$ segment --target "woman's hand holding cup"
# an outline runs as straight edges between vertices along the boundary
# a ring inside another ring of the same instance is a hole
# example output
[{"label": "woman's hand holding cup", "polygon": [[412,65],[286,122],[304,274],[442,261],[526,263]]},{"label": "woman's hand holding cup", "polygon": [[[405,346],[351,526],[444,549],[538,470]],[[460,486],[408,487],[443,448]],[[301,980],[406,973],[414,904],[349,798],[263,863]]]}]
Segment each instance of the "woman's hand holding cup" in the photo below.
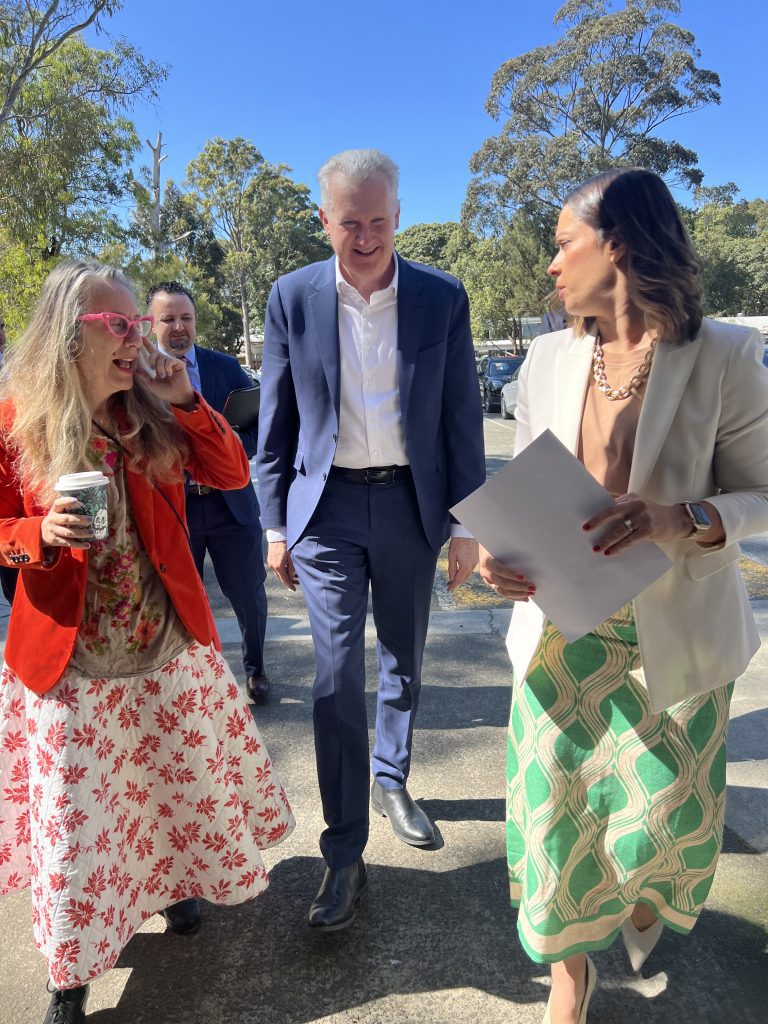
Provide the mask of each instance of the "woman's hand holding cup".
[{"label": "woman's hand holding cup", "polygon": [[90,549],[89,541],[92,537],[92,524],[91,517],[77,514],[75,510],[82,507],[78,499],[67,495],[57,497],[48,513],[44,518],[41,525],[42,542],[45,547],[68,547],[82,549]]}]

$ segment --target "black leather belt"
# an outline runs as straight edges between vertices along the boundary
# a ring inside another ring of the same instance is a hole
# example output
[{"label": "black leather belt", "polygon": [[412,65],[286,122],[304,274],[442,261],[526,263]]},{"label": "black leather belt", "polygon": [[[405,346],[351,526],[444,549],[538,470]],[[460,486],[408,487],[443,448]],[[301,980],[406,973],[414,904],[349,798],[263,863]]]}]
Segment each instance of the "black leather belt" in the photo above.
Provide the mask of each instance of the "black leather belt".
[{"label": "black leather belt", "polygon": [[359,469],[349,468],[332,465],[330,471],[331,476],[359,483],[374,484],[392,484],[398,481],[408,479],[412,476],[410,466],[406,465],[402,466],[394,465],[383,467],[370,467]]},{"label": "black leather belt", "polygon": [[218,489],[216,488],[204,485],[200,485],[192,482],[186,482],[186,492],[187,496],[206,496],[213,493],[217,493]]}]

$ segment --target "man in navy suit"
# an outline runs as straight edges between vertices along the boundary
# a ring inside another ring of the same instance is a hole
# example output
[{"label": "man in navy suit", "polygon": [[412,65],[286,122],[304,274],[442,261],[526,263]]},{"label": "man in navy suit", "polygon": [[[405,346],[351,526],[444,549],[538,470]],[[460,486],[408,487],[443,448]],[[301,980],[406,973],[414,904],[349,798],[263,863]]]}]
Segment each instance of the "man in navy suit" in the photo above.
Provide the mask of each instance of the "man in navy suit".
[{"label": "man in navy suit", "polygon": [[[436,559],[449,533],[449,508],[479,486],[485,477],[481,412],[466,294],[459,281],[444,273],[400,258],[393,251],[399,216],[398,168],[377,150],[353,150],[332,158],[320,171],[322,222],[336,255],[280,278],[272,289],[266,315],[257,465],[269,544],[268,565],[290,590],[301,582],[311,622],[317,665],[313,694],[316,759],[326,827],[319,843],[327,866],[320,890],[309,911],[310,925],[330,931],[350,925],[367,882],[362,855],[368,836],[369,753],[364,688],[364,629],[370,588],[377,639],[379,678],[371,802],[375,811],[389,818],[396,836],[411,845],[429,845],[434,839],[432,824],[406,791]],[[477,544],[454,523],[449,554],[449,591],[465,581],[477,562]]]},{"label": "man in navy suit", "polygon": [[[221,589],[233,608],[240,627],[247,694],[255,702],[264,702],[272,687],[264,669],[264,649],[267,609],[259,503],[251,483],[241,489],[222,491],[189,481],[186,485],[186,511],[192,551],[197,568],[202,579],[206,549],[209,554]],[[155,318],[155,333],[159,347],[168,354],[185,360],[192,385],[216,411],[221,412],[230,391],[252,387],[252,382],[234,357],[196,346],[196,309],[192,293],[176,281],[156,283],[150,290],[147,299],[148,310]],[[256,453],[257,429],[239,431],[239,435],[249,459]]]}]

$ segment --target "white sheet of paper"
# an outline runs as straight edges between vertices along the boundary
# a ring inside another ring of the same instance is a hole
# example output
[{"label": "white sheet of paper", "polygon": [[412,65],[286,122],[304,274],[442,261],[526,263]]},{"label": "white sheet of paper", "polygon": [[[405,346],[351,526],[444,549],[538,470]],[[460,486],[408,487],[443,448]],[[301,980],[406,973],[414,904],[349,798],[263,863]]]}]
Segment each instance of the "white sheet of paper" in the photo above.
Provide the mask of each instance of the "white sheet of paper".
[{"label": "white sheet of paper", "polygon": [[494,557],[514,567],[536,586],[536,604],[570,643],[594,629],[668,570],[672,563],[653,542],[641,542],[614,556],[607,557],[591,550],[601,531],[585,532],[581,525],[614,500],[550,431],[546,431],[479,489],[451,509],[453,514]]}]

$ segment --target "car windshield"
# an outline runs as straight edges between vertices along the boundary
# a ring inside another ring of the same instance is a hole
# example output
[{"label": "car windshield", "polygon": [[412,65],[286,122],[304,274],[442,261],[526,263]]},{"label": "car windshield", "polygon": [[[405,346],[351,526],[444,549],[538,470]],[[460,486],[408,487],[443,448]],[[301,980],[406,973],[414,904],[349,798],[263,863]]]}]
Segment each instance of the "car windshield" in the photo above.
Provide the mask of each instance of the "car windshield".
[{"label": "car windshield", "polygon": [[516,369],[521,360],[510,359],[508,360],[490,360],[488,366],[488,373],[492,375],[510,374]]}]

